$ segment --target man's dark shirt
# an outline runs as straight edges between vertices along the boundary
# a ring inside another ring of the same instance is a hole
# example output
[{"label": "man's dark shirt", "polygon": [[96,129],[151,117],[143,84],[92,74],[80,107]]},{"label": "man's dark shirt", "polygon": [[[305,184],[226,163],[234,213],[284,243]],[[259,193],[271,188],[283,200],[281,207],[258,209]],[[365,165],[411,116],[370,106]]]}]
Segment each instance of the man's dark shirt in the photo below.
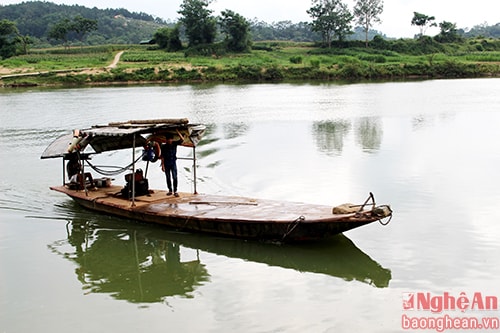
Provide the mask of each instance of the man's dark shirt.
[{"label": "man's dark shirt", "polygon": [[164,161],[165,166],[166,165],[174,165],[177,158],[176,156],[177,150],[177,146],[181,144],[183,140],[181,138],[180,140],[174,141],[173,140],[171,144],[166,143],[162,145],[161,146],[161,155]]}]

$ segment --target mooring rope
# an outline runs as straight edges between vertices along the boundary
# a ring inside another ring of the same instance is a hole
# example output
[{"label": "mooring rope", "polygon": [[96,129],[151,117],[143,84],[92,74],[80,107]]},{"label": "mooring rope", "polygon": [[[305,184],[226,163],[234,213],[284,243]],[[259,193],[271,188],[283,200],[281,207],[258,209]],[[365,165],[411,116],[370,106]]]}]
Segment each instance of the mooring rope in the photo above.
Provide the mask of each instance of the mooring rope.
[{"label": "mooring rope", "polygon": [[[385,226],[389,224],[392,218],[392,211],[390,207],[390,206],[387,205],[377,206],[377,211],[372,211],[372,215],[373,214],[378,217],[380,217],[380,219],[378,220],[381,225]],[[385,217],[389,217],[390,218],[386,221],[388,222],[383,222],[383,220]],[[387,214],[384,212],[388,211],[389,213]]]},{"label": "mooring rope", "polygon": [[390,218],[386,221],[388,222],[383,222],[383,219],[380,219],[378,220],[381,225],[385,226],[389,224],[392,219],[393,215],[392,214],[388,217]]},{"label": "mooring rope", "polygon": [[299,223],[304,221],[305,219],[306,218],[302,215],[295,219],[294,221],[287,225],[287,229],[282,238],[282,241],[284,241],[287,236],[297,227]]}]

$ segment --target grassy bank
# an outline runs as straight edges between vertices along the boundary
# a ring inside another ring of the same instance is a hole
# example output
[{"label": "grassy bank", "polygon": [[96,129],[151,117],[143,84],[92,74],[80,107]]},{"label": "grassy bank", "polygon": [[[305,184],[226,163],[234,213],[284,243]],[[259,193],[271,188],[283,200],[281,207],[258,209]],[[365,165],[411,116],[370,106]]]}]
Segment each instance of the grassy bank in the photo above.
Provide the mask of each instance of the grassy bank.
[{"label": "grassy bank", "polygon": [[[168,53],[161,50],[152,50],[145,46],[114,45],[65,49],[56,49],[34,50],[28,55],[19,56],[0,61],[0,81],[3,86],[38,85],[72,85],[159,82],[272,82],[306,80],[351,80],[429,78],[460,78],[465,77],[500,76],[500,50],[479,50],[477,46],[472,45],[466,49],[438,50],[424,54],[406,54],[387,49],[357,47],[325,49],[316,47],[309,43],[286,43],[270,42],[255,44],[253,52],[242,54],[218,54],[212,50],[205,50],[205,55],[194,55],[187,51]],[[116,68],[108,68],[118,50],[125,50]]]}]

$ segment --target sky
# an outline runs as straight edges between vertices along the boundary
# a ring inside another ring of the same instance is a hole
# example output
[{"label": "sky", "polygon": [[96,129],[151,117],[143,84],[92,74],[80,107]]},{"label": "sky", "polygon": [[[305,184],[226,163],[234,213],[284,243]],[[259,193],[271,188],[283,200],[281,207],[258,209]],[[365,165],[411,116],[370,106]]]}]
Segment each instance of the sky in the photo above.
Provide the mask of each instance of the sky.
[{"label": "sky", "polygon": [[[381,16],[382,22],[372,27],[389,37],[402,38],[412,37],[420,31],[417,26],[410,26],[414,11],[430,16],[434,16],[436,24],[445,21],[457,24],[457,28],[469,29],[476,25],[486,23],[493,25],[500,22],[500,0],[476,0],[472,1],[452,0],[384,0],[384,10]],[[311,0],[214,0],[208,8],[214,11],[213,15],[219,15],[222,10],[229,9],[251,20],[255,19],[269,23],[288,20],[294,23],[305,21],[310,22],[311,18],[306,12],[311,6]],[[72,5],[76,4],[88,7],[107,8],[124,8],[132,12],[143,12],[167,20],[175,21],[179,18],[178,11],[183,0],[62,0],[45,0],[49,2]],[[0,4],[4,5],[20,3],[28,0],[0,0]],[[429,28],[425,34],[432,36],[439,32],[439,28]],[[342,0],[352,9],[356,0]]]}]

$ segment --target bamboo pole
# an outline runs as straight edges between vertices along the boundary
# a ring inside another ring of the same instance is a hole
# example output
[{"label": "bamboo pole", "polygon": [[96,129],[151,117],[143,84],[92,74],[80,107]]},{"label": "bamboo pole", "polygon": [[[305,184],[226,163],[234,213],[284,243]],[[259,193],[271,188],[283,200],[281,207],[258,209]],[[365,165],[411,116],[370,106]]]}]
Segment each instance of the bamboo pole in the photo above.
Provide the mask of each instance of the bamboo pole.
[{"label": "bamboo pole", "polygon": [[133,137],[133,142],[132,161],[132,207],[135,207],[135,158],[136,140],[136,135],[134,132]]}]

